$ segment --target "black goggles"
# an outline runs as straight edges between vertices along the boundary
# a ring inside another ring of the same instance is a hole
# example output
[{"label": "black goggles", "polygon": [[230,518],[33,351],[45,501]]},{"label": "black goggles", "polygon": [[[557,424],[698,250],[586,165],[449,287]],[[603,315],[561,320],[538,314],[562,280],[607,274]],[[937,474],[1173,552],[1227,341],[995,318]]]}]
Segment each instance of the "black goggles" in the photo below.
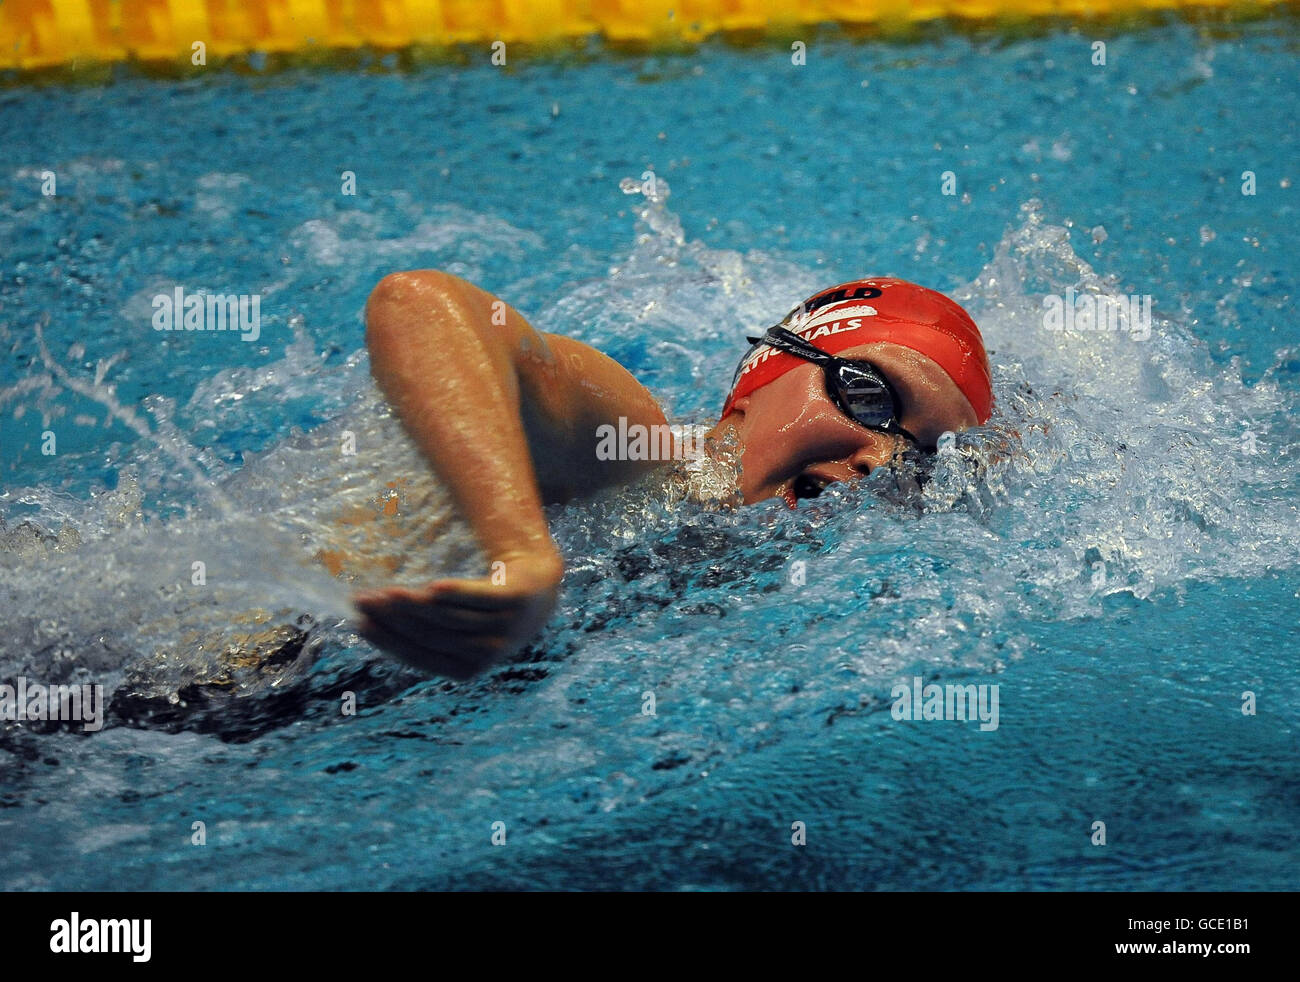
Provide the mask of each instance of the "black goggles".
[{"label": "black goggles", "polygon": [[820,350],[793,332],[779,325],[768,329],[761,338],[751,337],[746,339],[752,344],[763,343],[775,349],[818,365],[822,369],[828,395],[843,413],[855,422],[870,430],[903,436],[915,444],[919,443],[914,436],[901,426],[897,393],[885,377],[871,362],[842,359]]}]

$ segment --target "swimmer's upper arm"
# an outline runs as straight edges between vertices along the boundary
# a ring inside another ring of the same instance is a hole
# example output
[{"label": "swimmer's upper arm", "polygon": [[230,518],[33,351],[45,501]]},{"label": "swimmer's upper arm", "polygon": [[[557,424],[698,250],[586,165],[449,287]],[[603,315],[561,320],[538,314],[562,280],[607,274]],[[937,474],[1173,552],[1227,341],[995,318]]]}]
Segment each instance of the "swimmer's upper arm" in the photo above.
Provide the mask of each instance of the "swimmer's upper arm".
[{"label": "swimmer's upper arm", "polygon": [[[630,424],[654,425],[666,423],[662,409],[648,390],[625,368],[614,359],[585,343],[562,335],[548,334],[546,338],[556,363],[556,371],[563,393],[564,411],[575,427],[593,428],[606,423],[617,425],[620,416]],[[521,373],[521,380],[530,385],[533,380],[528,371]],[[590,445],[594,446],[594,435],[590,435]]]},{"label": "swimmer's upper arm", "polygon": [[[392,274],[380,281],[367,305],[367,341],[373,360],[400,364],[412,346],[446,339],[449,356],[487,363],[470,367],[499,380],[509,406],[523,426],[539,482],[548,498],[562,498],[622,482],[644,469],[644,463],[596,460],[596,427],[625,418],[629,424],[661,425],[666,419],[652,395],[618,362],[587,344],[561,335],[538,332],[512,305],[460,277],[436,269]],[[471,330],[483,351],[466,352],[463,335]]]}]

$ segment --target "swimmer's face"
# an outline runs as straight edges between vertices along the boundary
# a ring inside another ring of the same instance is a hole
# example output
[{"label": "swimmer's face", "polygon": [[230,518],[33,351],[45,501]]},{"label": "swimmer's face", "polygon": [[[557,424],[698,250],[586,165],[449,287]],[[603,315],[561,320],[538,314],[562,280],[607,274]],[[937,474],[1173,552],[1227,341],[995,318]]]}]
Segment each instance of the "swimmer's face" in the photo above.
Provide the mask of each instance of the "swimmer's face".
[{"label": "swimmer's face", "polygon": [[[815,497],[827,484],[858,478],[887,463],[908,444],[904,437],[867,430],[847,417],[828,396],[821,368],[806,362],[736,402],[734,412],[714,430],[717,434],[734,423],[741,451],[741,491],[746,504],[778,496],[794,508],[799,497]],[[977,414],[961,391],[936,362],[914,350],[882,341],[850,348],[836,354],[843,359],[864,359],[875,365],[892,384],[899,398],[902,426],[916,436],[922,448],[934,448],[941,433],[977,426]]]}]

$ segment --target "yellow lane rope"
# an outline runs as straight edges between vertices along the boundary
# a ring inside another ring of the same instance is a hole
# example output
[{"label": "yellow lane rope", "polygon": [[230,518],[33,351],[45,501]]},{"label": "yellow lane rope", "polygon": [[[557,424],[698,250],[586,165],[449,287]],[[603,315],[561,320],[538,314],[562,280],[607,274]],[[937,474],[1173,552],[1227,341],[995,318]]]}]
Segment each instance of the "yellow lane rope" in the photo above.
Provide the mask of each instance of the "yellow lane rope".
[{"label": "yellow lane rope", "polygon": [[204,57],[220,58],[255,51],[271,54],[363,48],[400,49],[415,46],[436,49],[454,45],[529,42],[544,44],[598,34],[615,43],[666,45],[694,42],[717,33],[753,32],[788,36],[800,27],[824,23],[871,27],[889,35],[934,20],[1025,22],[1041,18],[1105,18],[1172,10],[1256,14],[1287,4],[1287,0],[901,0],[0,0],[0,69],[34,70],[58,66],[135,60],[190,65],[201,43]]}]

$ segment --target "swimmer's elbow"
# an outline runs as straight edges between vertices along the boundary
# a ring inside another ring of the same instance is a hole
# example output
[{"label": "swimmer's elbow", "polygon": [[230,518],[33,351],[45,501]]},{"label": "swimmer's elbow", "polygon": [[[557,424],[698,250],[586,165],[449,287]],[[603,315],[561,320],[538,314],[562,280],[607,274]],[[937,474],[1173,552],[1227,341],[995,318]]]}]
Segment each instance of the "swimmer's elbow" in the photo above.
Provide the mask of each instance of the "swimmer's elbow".
[{"label": "swimmer's elbow", "polygon": [[365,337],[367,348],[373,353],[377,348],[400,347],[404,340],[411,340],[413,326],[429,323],[428,313],[431,307],[443,307],[451,301],[454,277],[439,270],[427,269],[391,273],[383,277],[370,293],[365,307]]}]

